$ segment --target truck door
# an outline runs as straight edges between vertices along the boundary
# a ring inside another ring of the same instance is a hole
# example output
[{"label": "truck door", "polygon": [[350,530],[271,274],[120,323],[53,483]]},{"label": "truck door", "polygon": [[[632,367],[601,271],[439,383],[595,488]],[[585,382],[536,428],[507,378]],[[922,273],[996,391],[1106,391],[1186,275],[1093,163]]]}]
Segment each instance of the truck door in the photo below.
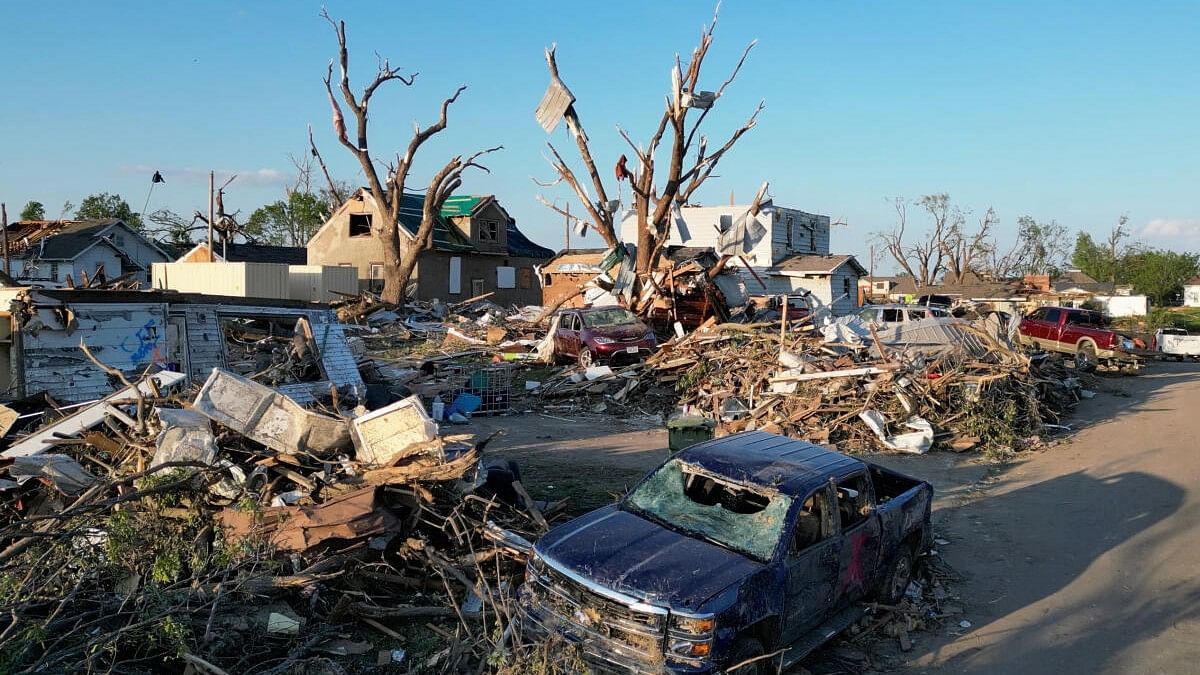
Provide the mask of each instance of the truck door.
[{"label": "truck door", "polygon": [[876,576],[880,549],[880,519],[874,511],[874,497],[868,472],[864,471],[844,478],[837,482],[836,499],[840,536],[842,540],[837,587],[835,593],[835,602],[839,607],[858,599],[869,591]]},{"label": "truck door", "polygon": [[801,504],[793,528],[790,546],[784,563],[786,576],[785,614],[782,629],[783,643],[790,643],[827,618],[834,606],[841,554],[842,538],[836,534],[836,518],[829,486],[824,486],[813,493]]},{"label": "truck door", "polygon": [[577,354],[575,342],[572,336],[576,335],[576,327],[578,320],[578,316],[572,312],[566,312],[561,317],[554,335],[555,347],[556,352],[568,356],[573,356]]}]

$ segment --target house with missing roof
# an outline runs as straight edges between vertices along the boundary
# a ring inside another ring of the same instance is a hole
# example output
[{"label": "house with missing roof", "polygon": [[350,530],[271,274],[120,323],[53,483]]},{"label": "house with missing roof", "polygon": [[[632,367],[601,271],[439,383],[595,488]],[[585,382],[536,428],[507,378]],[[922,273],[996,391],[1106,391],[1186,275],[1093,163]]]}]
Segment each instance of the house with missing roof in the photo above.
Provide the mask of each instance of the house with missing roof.
[{"label": "house with missing roof", "polygon": [[[211,261],[224,262],[266,263],[292,265],[307,265],[307,250],[303,247],[281,246],[246,243],[230,243],[226,244],[214,243]],[[175,262],[210,262],[207,242],[200,242],[177,258]]]},{"label": "house with missing roof", "polygon": [[[499,304],[536,305],[542,302],[542,289],[536,278],[535,267],[543,264],[553,256],[554,252],[531,241],[518,229],[516,222],[493,196],[463,196],[448,198],[433,229],[433,248],[422,253],[411,280],[410,295],[421,300],[437,299],[451,303],[486,293],[494,293],[489,299]],[[311,238],[307,246],[308,265],[335,265],[356,267],[361,288],[381,289],[383,281],[383,243],[376,220],[378,211],[369,190],[359,188]],[[399,215],[401,236],[407,239],[415,236],[421,222],[423,194],[404,194]]]},{"label": "house with missing roof", "polygon": [[[711,247],[716,253],[734,255],[727,268],[739,271],[750,296],[787,295],[792,297],[807,296],[809,304],[828,307],[835,315],[848,314],[859,306],[858,281],[868,273],[852,255],[830,255],[830,218],[768,203],[756,216],[749,216],[750,205],[710,206],[683,206],[673,219],[668,246]],[[622,220],[621,239],[628,243],[637,243],[637,217],[630,216]]]},{"label": "house with missing roof", "polygon": [[19,285],[49,288],[60,288],[73,284],[82,284],[82,278],[95,279],[98,273],[108,280],[122,278],[149,283],[151,264],[171,260],[170,256],[156,244],[119,219],[94,219],[89,220],[20,221],[9,224],[7,231],[11,276]]}]

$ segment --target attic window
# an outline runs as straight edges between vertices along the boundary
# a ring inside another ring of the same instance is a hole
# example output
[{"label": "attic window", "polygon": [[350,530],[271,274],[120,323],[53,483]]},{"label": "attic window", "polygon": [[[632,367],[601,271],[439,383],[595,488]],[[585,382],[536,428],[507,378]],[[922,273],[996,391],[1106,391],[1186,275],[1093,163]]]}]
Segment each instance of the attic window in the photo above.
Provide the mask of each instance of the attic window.
[{"label": "attic window", "polygon": [[349,237],[366,237],[371,236],[371,214],[366,213],[360,214],[350,214],[349,223]]},{"label": "attic window", "polygon": [[815,228],[809,231],[809,252],[816,252],[817,248],[816,243],[816,233]]},{"label": "attic window", "polygon": [[786,246],[789,251],[793,248],[793,233],[794,225],[792,216],[786,216]]},{"label": "attic window", "polygon": [[489,242],[498,242],[499,225],[498,221],[492,220],[481,220],[479,230],[479,240]]}]

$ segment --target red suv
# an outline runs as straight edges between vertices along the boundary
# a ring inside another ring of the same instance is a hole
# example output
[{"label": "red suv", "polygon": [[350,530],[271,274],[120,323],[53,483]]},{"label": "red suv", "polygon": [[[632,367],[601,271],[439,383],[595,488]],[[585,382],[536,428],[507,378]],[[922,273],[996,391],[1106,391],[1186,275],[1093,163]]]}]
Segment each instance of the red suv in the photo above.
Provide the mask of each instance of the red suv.
[{"label": "red suv", "polygon": [[554,335],[555,353],[562,357],[575,357],[584,368],[603,362],[631,362],[649,355],[657,345],[656,335],[632,313],[621,307],[608,306],[591,308],[565,310],[561,312]]}]

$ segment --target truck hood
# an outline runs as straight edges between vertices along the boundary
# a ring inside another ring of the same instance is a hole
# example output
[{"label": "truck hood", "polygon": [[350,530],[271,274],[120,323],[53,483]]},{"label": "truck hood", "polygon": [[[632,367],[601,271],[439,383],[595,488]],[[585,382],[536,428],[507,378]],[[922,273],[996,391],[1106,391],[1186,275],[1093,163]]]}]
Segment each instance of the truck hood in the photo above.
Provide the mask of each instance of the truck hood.
[{"label": "truck hood", "polygon": [[537,544],[538,553],[551,562],[602,586],[636,597],[650,604],[665,606],[675,610],[696,611],[709,599],[726,588],[762,570],[764,565],[744,556],[707,542],[686,536],[611,505],[550,530]]}]

